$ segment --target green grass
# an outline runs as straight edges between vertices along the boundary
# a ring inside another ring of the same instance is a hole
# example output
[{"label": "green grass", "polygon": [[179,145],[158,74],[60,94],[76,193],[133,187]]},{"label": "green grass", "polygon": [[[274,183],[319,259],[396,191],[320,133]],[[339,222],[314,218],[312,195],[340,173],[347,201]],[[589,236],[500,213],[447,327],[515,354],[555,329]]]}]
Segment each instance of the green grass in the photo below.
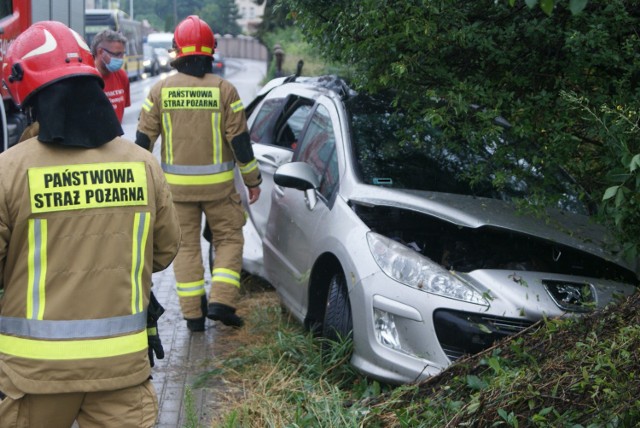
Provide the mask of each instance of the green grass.
[{"label": "green grass", "polygon": [[197,414],[195,406],[193,393],[191,388],[187,387],[185,391],[185,423],[183,424],[183,428],[203,428],[199,423]]},{"label": "green grass", "polygon": [[212,427],[451,427],[632,427],[640,425],[640,296],[635,296],[617,306],[579,320],[546,320],[478,355],[461,360],[440,374],[418,385],[390,386],[365,378],[348,364],[351,344],[347,341],[333,345],[330,350],[318,339],[305,332],[298,323],[282,311],[275,293],[267,287],[246,293],[240,311],[246,316],[247,326],[230,334],[229,339],[233,344],[213,368],[201,376],[204,384],[213,377],[227,387],[213,390],[221,409],[212,422]]},{"label": "green grass", "polygon": [[[328,63],[318,55],[315,49],[310,45],[302,40],[302,36],[299,29],[295,27],[284,28],[265,36],[265,43],[268,49],[272,50],[275,44],[280,44],[285,53],[283,68],[284,75],[291,75],[295,73],[297,67],[298,61],[302,60],[304,64],[302,71],[302,76],[311,76],[329,74],[336,74],[344,77],[348,77],[348,68],[337,64]],[[264,82],[271,80],[275,75],[275,61],[272,61]]]}]

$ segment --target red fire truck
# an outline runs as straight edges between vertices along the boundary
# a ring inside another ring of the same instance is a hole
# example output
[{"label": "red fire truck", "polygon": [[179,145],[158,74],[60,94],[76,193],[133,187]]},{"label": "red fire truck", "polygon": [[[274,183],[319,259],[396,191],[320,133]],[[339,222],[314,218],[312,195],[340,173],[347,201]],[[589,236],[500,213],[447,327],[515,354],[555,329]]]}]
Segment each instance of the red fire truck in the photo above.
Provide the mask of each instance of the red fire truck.
[{"label": "red fire truck", "polygon": [[[13,40],[33,23],[38,21],[53,20],[63,22],[84,36],[85,0],[0,0],[0,62],[4,67],[4,58],[8,47]],[[18,110],[11,100],[3,85],[0,89],[3,101],[0,106],[2,126],[2,143],[0,147],[0,152],[17,143],[19,138],[27,124],[27,119],[24,113]]]}]

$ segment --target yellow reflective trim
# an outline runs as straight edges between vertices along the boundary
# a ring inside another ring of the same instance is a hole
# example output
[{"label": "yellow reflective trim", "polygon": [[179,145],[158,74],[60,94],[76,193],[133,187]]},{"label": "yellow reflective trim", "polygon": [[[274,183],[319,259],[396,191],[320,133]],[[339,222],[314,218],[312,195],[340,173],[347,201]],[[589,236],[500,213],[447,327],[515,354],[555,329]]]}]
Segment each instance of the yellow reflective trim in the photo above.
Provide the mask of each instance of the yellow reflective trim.
[{"label": "yellow reflective trim", "polygon": [[37,340],[21,338],[13,336],[0,335],[0,353],[25,358],[44,360],[81,360],[95,358],[103,358],[129,354],[147,349],[147,331],[143,331],[130,335],[111,338],[86,340],[64,341]]},{"label": "yellow reflective trim", "polygon": [[28,273],[27,296],[26,317],[32,319],[43,319],[45,303],[45,289],[47,266],[47,220],[43,219],[30,219],[28,222]]},{"label": "yellow reflective trim", "polygon": [[179,288],[190,288],[195,287],[204,286],[205,281],[206,280],[202,279],[200,280],[189,282],[176,282],[176,286]]},{"label": "yellow reflective trim", "polygon": [[212,272],[212,277],[211,282],[221,282],[233,285],[240,288],[240,274],[232,270],[224,268],[215,268]]},{"label": "yellow reflective trim", "polygon": [[200,289],[202,290],[184,291],[177,290],[177,295],[180,297],[186,297],[201,296],[206,294],[206,292],[204,288]]},{"label": "yellow reflective trim", "polygon": [[236,287],[240,287],[240,283],[238,280],[234,280],[230,278],[221,276],[215,276],[217,277],[213,277],[211,281],[214,282],[220,282],[225,283],[236,286]]},{"label": "yellow reflective trim", "polygon": [[165,173],[165,177],[168,183],[174,185],[205,185],[216,184],[231,181],[233,180],[233,170],[226,172],[208,175],[180,175]]},{"label": "yellow reflective trim", "polygon": [[[136,213],[133,226],[132,253],[131,286],[132,284],[131,303],[132,315],[143,311],[143,287],[142,289],[146,246],[150,225],[150,213]],[[142,225],[142,231],[140,228]]]},{"label": "yellow reflective trim", "polygon": [[182,110],[189,109],[220,109],[220,88],[214,87],[177,87],[173,88],[161,88],[162,110],[178,109]]},{"label": "yellow reflective trim", "polygon": [[258,168],[258,164],[256,160],[255,159],[244,165],[239,168],[241,173],[243,174],[247,174]]},{"label": "yellow reflective trim", "polygon": [[176,282],[176,289],[178,296],[184,297],[205,295],[205,289],[204,285],[205,283],[204,278],[200,280],[191,282],[184,283],[180,282]]},{"label": "yellow reflective trim", "polygon": [[212,137],[213,147],[213,155],[212,164],[222,164],[222,133],[220,127],[220,112],[213,112],[211,118],[212,131],[213,135]]},{"label": "yellow reflective trim", "polygon": [[40,277],[38,283],[38,291],[40,302],[38,313],[38,319],[43,319],[44,315],[46,300],[46,294],[45,290],[46,286],[46,279],[48,256],[47,250],[48,234],[48,224],[47,220],[43,219],[41,221],[41,244],[40,251],[41,255],[40,260]]},{"label": "yellow reflective trim", "polygon": [[[180,49],[182,53],[188,53],[197,52],[197,50],[196,46],[185,46]],[[210,54],[213,52],[213,48],[206,46],[202,46],[201,45],[200,52]]]},{"label": "yellow reflective trim", "polygon": [[157,327],[149,327],[151,328],[147,328],[147,335],[150,336],[154,336],[158,335],[158,332]]},{"label": "yellow reflective trim", "polygon": [[239,279],[240,278],[240,274],[237,272],[229,269],[223,268],[214,268],[212,272],[213,274],[218,273],[222,273],[227,274],[234,277]]},{"label": "yellow reflective trim", "polygon": [[170,114],[165,112],[162,117],[162,124],[164,132],[163,139],[165,146],[165,164],[173,164],[173,157],[172,134],[172,125],[171,118]]},{"label": "yellow reflective trim", "polygon": [[236,113],[242,110],[244,110],[244,108],[243,104],[241,100],[238,100],[231,104],[231,108],[234,113]]},{"label": "yellow reflective trim", "polygon": [[29,194],[32,213],[38,213],[112,207],[147,205],[147,184],[146,167],[144,162],[114,162],[110,163],[78,164],[28,168],[29,184]]},{"label": "yellow reflective trim", "polygon": [[148,98],[143,102],[142,107],[145,111],[149,112],[153,106],[154,105],[152,101]]}]

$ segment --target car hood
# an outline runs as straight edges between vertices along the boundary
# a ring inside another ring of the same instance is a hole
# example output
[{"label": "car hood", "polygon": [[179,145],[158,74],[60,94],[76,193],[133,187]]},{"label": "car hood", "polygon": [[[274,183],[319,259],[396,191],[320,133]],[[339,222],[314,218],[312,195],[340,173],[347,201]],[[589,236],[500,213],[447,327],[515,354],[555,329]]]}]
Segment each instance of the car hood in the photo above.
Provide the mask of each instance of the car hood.
[{"label": "car hood", "polygon": [[596,223],[586,216],[553,209],[549,209],[538,215],[529,215],[520,211],[513,205],[505,201],[464,195],[412,190],[383,188],[375,186],[361,185],[356,187],[346,199],[356,203],[372,206],[389,206],[419,212],[462,227],[473,228],[490,227],[507,230],[539,238],[578,249],[613,262],[634,272],[638,276],[638,264],[631,265],[617,256],[621,248],[602,226]]}]

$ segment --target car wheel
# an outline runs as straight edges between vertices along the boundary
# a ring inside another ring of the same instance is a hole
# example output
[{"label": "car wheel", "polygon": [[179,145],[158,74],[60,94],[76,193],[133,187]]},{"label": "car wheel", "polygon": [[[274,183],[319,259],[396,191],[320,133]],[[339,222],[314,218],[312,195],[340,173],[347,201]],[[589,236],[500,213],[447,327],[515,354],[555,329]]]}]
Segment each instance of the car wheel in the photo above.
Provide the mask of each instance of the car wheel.
[{"label": "car wheel", "polygon": [[344,274],[341,272],[334,275],[330,282],[327,299],[322,330],[322,335],[327,339],[334,341],[343,340],[351,337],[353,328],[352,313]]}]

